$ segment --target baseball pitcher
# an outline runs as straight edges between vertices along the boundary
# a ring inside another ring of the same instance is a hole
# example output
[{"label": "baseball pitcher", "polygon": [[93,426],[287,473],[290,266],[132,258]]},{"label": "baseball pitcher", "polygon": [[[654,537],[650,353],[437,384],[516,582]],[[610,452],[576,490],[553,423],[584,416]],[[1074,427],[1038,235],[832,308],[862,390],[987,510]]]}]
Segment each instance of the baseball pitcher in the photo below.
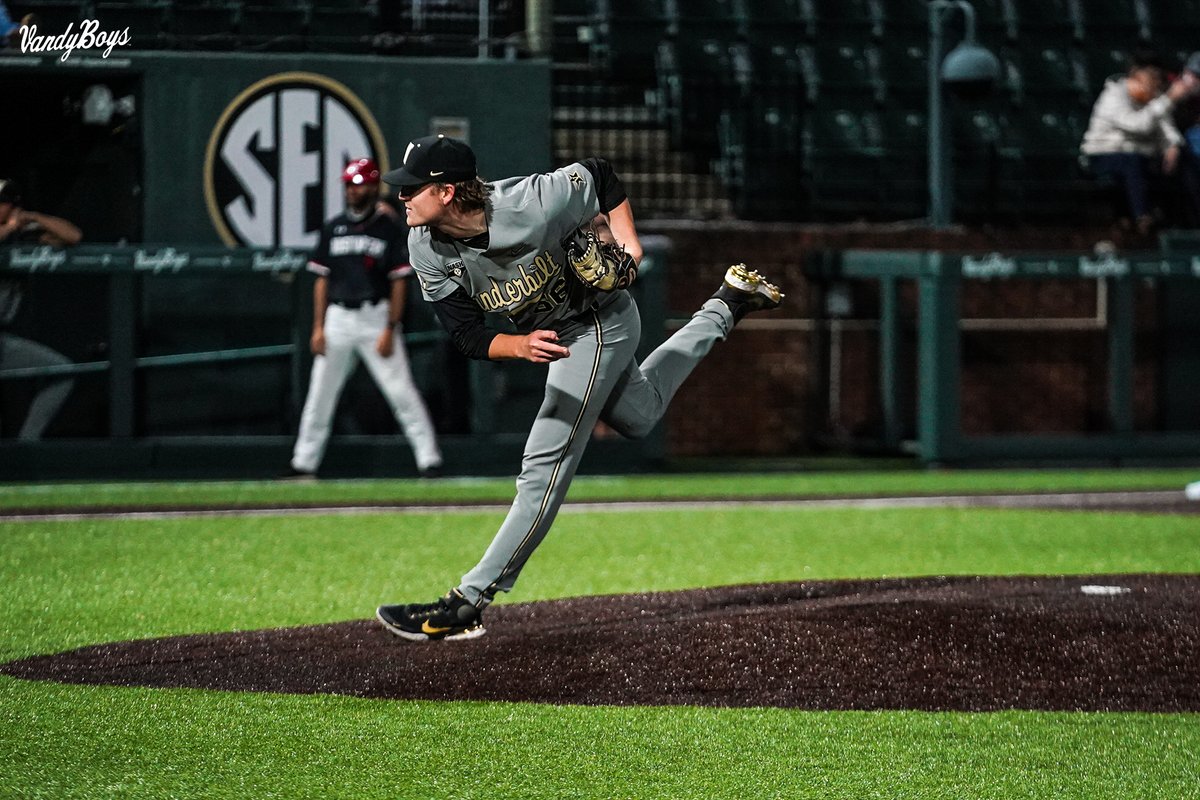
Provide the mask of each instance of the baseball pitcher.
[{"label": "baseball pitcher", "polygon": [[[631,439],[645,435],[658,422],[679,386],[718,340],[723,340],[747,312],[778,307],[783,297],[779,289],[742,265],[731,266],[720,289],[690,320],[639,365],[634,358],[641,328],[637,305],[626,289],[635,278],[642,253],[630,204],[621,183],[606,160],[594,157],[545,174],[486,183],[477,177],[476,156],[465,142],[442,136],[419,138],[408,144],[402,167],[383,176],[387,183],[398,185],[410,228],[409,253],[424,295],[456,344],[467,356],[478,359],[522,359],[548,365],[544,400],[531,427],[511,509],[480,561],[443,597],[431,604],[381,605],[376,616],[390,632],[409,640],[465,639],[483,635],[482,613],[500,591],[510,591],[530,556],[549,531],[598,419]],[[498,334],[485,326],[485,311],[503,314],[515,324],[518,334]],[[601,235],[591,223],[602,213],[612,237]]]}]

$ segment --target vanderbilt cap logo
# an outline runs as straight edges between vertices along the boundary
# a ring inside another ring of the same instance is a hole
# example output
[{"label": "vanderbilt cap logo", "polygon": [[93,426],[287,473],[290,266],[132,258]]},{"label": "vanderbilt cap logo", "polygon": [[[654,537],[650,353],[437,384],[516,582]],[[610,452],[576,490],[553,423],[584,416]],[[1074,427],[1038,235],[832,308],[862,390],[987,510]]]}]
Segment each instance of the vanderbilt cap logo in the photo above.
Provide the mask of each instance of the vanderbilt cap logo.
[{"label": "vanderbilt cap logo", "polygon": [[477,177],[476,157],[470,147],[463,141],[442,135],[437,135],[416,139],[410,142],[405,151],[403,166],[383,176],[383,180],[390,184],[409,187],[416,187],[433,182],[444,183],[454,183],[470,180]]},{"label": "vanderbilt cap logo", "polygon": [[386,144],[378,125],[362,101],[343,84],[315,73],[286,72],[258,81],[239,94],[224,110],[209,138],[204,167],[204,191],[209,214],[222,240],[228,245],[308,248],[316,245],[321,224],[344,207],[343,171],[352,159],[369,158],[386,171]]}]

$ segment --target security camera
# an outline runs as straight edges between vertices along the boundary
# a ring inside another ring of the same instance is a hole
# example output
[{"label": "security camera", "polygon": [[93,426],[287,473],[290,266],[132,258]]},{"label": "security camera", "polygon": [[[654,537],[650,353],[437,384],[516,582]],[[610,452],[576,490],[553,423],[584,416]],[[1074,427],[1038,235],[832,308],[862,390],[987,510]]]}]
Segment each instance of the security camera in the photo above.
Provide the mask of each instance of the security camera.
[{"label": "security camera", "polygon": [[1001,75],[1001,66],[997,57],[989,50],[979,45],[968,42],[963,42],[953,49],[944,59],[941,68],[941,79],[948,89],[960,96],[971,98],[978,98],[990,93]]}]

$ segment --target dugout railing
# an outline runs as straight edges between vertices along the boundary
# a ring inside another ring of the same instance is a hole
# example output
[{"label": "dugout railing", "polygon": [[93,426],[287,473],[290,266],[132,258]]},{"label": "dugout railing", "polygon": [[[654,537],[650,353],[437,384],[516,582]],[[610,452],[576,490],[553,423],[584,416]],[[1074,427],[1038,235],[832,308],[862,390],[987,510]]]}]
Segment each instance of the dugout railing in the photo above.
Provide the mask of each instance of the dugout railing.
[{"label": "dugout railing", "polygon": [[[1024,462],[1192,458],[1200,454],[1200,417],[1192,430],[1135,430],[1134,417],[1135,327],[1135,287],[1137,282],[1188,281],[1190,286],[1200,285],[1200,255],[1159,252],[1096,255],[1089,253],[962,253],[847,250],[823,253],[814,271],[826,280],[866,279],[878,282],[879,300],[878,382],[882,440],[887,447],[910,449],[927,465],[979,462],[1020,461]],[[1099,282],[1107,360],[1107,423],[1103,431],[1053,434],[968,434],[963,425],[962,292],[965,282],[1018,280],[1075,279]],[[916,286],[916,440],[903,443],[901,352],[905,322],[902,312],[901,289],[906,281]]]},{"label": "dugout railing", "polygon": [[[25,410],[25,402],[7,402],[4,390],[67,378],[91,380],[90,393],[76,388],[63,413],[93,417],[89,427],[67,425],[38,441],[18,441],[14,435],[19,420],[0,418],[0,480],[125,477],[270,477],[285,469],[308,382],[312,298],[305,250],[203,246],[82,246],[72,248],[0,247],[0,282],[37,283],[58,302],[50,305],[38,299],[2,331],[66,350],[71,363],[10,367],[0,359],[0,413]],[[412,282],[405,334],[415,377],[438,421],[448,402],[463,405],[463,427],[439,432],[449,472],[461,474],[509,474],[517,468],[529,421],[541,400],[545,369],[531,364],[460,361],[461,381],[445,375],[451,346]],[[416,474],[409,449],[386,410],[388,433],[336,427],[322,470],[329,476],[383,477]],[[639,359],[663,340],[666,323],[663,282],[667,243],[662,237],[642,237],[646,254],[635,290],[644,324]],[[588,471],[635,471],[655,465],[664,457],[662,426],[644,440],[602,439],[590,447]],[[151,326],[147,318],[158,313],[149,295],[185,314]],[[174,318],[197,322],[198,332],[170,331]],[[101,341],[100,347],[62,347],[62,342]],[[82,351],[103,357],[79,357]],[[348,414],[344,400],[338,415]]]}]

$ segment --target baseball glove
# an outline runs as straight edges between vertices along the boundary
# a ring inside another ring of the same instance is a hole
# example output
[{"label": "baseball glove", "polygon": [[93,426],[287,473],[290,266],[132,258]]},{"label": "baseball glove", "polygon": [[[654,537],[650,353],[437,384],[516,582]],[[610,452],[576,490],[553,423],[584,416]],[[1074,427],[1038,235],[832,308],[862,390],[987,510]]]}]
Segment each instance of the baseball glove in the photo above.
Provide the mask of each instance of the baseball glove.
[{"label": "baseball glove", "polygon": [[586,225],[577,229],[562,242],[568,264],[576,276],[584,283],[600,291],[612,291],[626,288],[632,284],[637,276],[638,268],[633,258],[618,244],[602,240],[594,225]]}]

